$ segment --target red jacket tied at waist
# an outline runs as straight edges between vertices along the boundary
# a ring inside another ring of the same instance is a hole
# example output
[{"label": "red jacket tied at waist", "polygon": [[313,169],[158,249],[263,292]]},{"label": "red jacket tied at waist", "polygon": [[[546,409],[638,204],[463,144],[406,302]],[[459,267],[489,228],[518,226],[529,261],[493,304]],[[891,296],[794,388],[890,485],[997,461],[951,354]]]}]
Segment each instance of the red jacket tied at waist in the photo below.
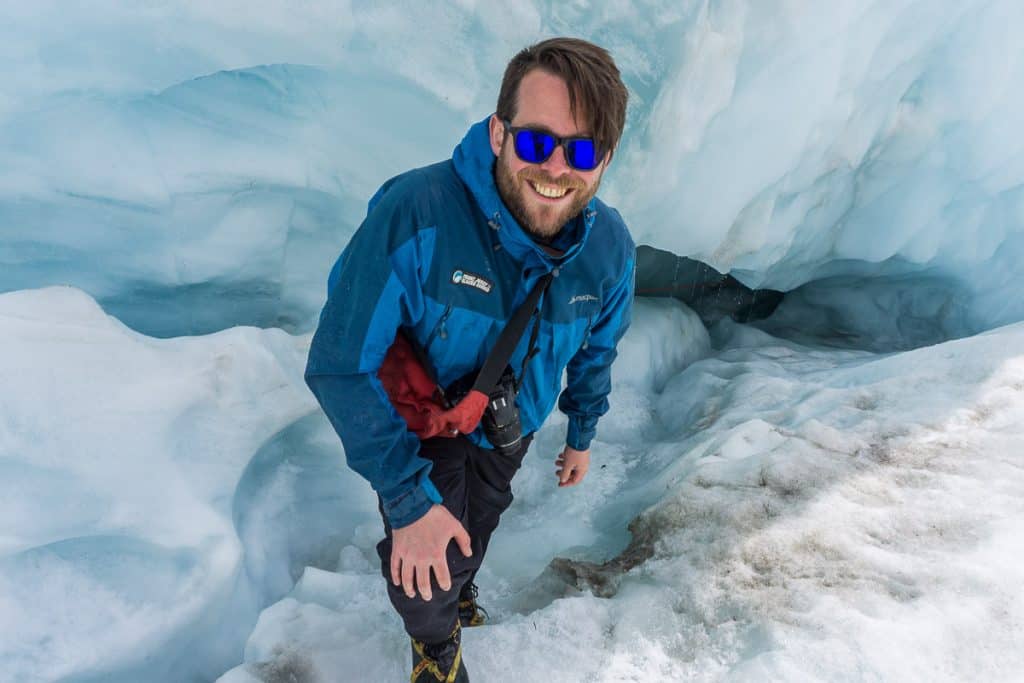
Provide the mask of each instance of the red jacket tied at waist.
[{"label": "red jacket tied at waist", "polygon": [[395,410],[406,421],[408,428],[422,439],[438,436],[453,437],[460,433],[467,434],[476,429],[487,406],[488,397],[479,391],[472,390],[453,407],[447,410],[442,403],[437,386],[423,367],[405,336],[399,333],[394,343],[389,349],[378,372],[378,376]]}]

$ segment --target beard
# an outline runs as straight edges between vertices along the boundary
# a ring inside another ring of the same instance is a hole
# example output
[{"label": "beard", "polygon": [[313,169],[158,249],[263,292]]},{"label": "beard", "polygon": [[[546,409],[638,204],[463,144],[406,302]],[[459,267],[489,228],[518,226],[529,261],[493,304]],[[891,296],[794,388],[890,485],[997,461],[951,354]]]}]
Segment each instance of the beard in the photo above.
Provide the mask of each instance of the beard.
[{"label": "beard", "polygon": [[[510,167],[508,154],[515,154],[504,147],[495,164],[495,178],[500,197],[521,227],[532,237],[545,242],[551,240],[565,224],[579,215],[596,193],[602,176],[598,176],[592,187],[588,188],[583,180],[572,175],[555,178],[549,176],[538,168],[529,166],[514,174]],[[544,204],[529,184],[531,180],[540,183],[570,190],[567,200],[556,205]]]}]

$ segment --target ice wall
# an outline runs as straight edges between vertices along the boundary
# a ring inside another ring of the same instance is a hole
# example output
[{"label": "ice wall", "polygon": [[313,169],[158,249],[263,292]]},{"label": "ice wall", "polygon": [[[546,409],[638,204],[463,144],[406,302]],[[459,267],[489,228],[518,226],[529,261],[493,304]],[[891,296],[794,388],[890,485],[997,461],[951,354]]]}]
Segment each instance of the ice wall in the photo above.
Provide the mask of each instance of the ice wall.
[{"label": "ice wall", "polygon": [[[12,115],[0,129],[0,147],[6,150],[5,198],[0,199],[0,238],[5,246],[1,279],[7,289],[72,283],[94,294],[110,312],[142,331],[163,336],[210,331],[241,324],[308,329],[323,299],[325,274],[365,212],[366,202],[381,178],[414,159],[423,164],[446,151],[446,144],[437,144],[406,125],[405,113],[414,108],[422,125],[448,141],[462,133],[444,108],[415,86],[385,72],[278,65],[223,72],[185,82],[152,95],[133,97],[77,93],[55,96],[46,109]],[[363,108],[366,100],[377,102],[377,108]]]},{"label": "ice wall", "polygon": [[[393,173],[446,156],[468,123],[489,113],[507,57],[525,43],[553,34],[583,35],[612,48],[633,95],[626,135],[603,190],[643,241],[734,270],[749,284],[798,289],[772,319],[773,333],[877,350],[919,346],[1024,317],[1021,99],[1023,7],[1007,0],[548,2],[310,2],[99,3],[81,7],[61,2],[5,3],[0,25],[0,292],[71,283],[93,297],[62,287],[0,296],[0,505],[6,525],[0,545],[0,658],[14,679],[206,681],[238,661],[257,610],[285,593],[305,566],[339,569],[329,576],[311,569],[291,597],[265,612],[244,656],[255,667],[287,657],[295,630],[310,623],[308,650],[351,668],[353,652],[397,677],[405,670],[408,648],[385,603],[372,549],[380,534],[370,490],[341,464],[338,445],[300,381],[304,340],[273,330],[234,329],[196,339],[153,340],[126,329],[93,302],[137,330],[165,337],[251,324],[307,331],[318,313],[327,267],[352,233],[374,188]],[[565,432],[557,414],[539,434],[486,577],[506,626],[473,637],[477,672],[562,668],[561,680],[703,675],[726,679],[740,656],[752,659],[746,678],[837,678],[858,671],[891,679],[911,664],[981,678],[1020,671],[1019,524],[1020,327],[878,362],[870,352],[812,350],[728,323],[708,337],[693,313],[665,300],[641,304],[617,365],[613,413],[603,421],[588,487],[569,500],[552,495],[550,460]],[[600,563],[630,542],[623,522],[644,513],[668,549],[611,599],[554,600],[555,591],[518,592],[555,555]],[[758,612],[794,580],[807,611]],[[862,605],[893,607],[874,587],[894,590],[896,639]],[[573,660],[542,647],[555,634],[576,635],[589,628]],[[891,565],[870,539],[891,537],[905,557]],[[961,620],[927,643],[947,612]],[[833,525],[833,508],[861,527]],[[306,604],[332,598],[333,615]]]},{"label": "ice wall", "polygon": [[1015,37],[1024,23],[1024,8],[1018,3],[840,2],[836,3],[714,3],[696,10],[677,43],[678,49],[632,147],[626,152],[616,188],[637,232],[674,251],[703,256],[721,268],[747,269],[750,283],[789,289],[819,277],[840,275],[891,276],[927,271],[929,277],[952,279],[974,296],[973,323],[982,326],[1019,319],[1024,311],[1017,299],[1006,294],[1022,284],[1021,256],[1024,245],[1024,136],[1015,130],[1024,110],[1024,99],[1015,85],[1024,74],[1024,56]]},{"label": "ice wall", "polygon": [[[107,315],[86,294],[72,288],[56,287],[0,295],[0,513],[5,522],[0,539],[0,657],[3,681],[208,681],[239,656],[250,625],[267,600],[291,587],[275,581],[276,565],[289,560],[287,542],[269,559],[261,550],[280,536],[266,519],[275,509],[257,497],[261,448],[273,435],[313,411],[315,402],[300,378],[308,340],[278,331],[236,327],[210,336],[160,340],[137,334]],[[289,489],[286,466],[279,474],[278,490]],[[305,531],[323,538],[312,523]],[[333,462],[321,455],[321,471]],[[318,496],[304,499],[315,510]]]},{"label": "ice wall", "polygon": [[612,48],[633,95],[625,141],[605,183],[606,197],[620,206],[639,240],[737,272],[746,283],[788,289],[825,277],[848,277],[855,284],[881,275],[914,290],[914,274],[939,282],[965,304],[968,332],[1024,317],[1024,302],[1011,294],[1024,280],[1024,142],[1017,123],[1024,118],[1024,57],[1015,39],[1024,23],[1024,5],[1003,1],[706,2],[584,3],[305,3],[300,12],[286,3],[131,6],[108,2],[80,10],[55,2],[5,9],[0,44],[5,76],[0,87],[0,291],[60,283],[78,285],[135,328],[160,335],[206,331],[244,322],[304,331],[315,320],[325,268],[356,226],[371,190],[395,172],[447,156],[467,123],[490,112],[505,61],[520,46],[549,34],[580,34]]}]

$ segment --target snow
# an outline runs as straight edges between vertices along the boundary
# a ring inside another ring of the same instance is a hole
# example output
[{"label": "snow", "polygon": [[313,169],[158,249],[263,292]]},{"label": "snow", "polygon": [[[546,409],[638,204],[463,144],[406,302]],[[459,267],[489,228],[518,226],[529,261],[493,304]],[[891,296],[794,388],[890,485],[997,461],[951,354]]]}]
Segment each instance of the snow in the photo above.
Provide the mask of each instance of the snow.
[{"label": "snow", "polygon": [[1023,5],[1007,0],[832,2],[721,0],[573,3],[379,2],[228,2],[37,4],[5,7],[0,36],[0,513],[0,681],[267,681],[401,680],[408,674],[408,641],[386,599],[375,550],[382,531],[372,490],[345,466],[341,446],[300,378],[329,266],[357,227],[373,189],[396,172],[447,157],[469,123],[491,111],[504,63],[522,45],[552,34],[582,35],[612,49],[632,93],[626,135],[601,191],[642,241],[731,270],[747,284],[792,290],[774,317],[751,326],[722,321],[709,330],[679,302],[640,300],[613,374],[612,412],[599,425],[592,470],[580,488],[557,489],[553,461],[564,439],[565,419],[556,413],[537,435],[477,582],[495,623],[466,633],[466,661],[474,680],[616,681],[1024,680],[1024,469],[1024,298],[1024,100]]},{"label": "snow", "polygon": [[[517,500],[494,540],[481,578],[496,624],[464,634],[470,673],[482,680],[1017,680],[1024,672],[1024,602],[1020,593],[1024,475],[1018,459],[1024,419],[1024,324],[897,355],[811,349],[740,326],[723,325],[721,352],[668,374],[663,392],[634,395],[636,384],[617,383],[612,403],[632,406],[602,423],[587,486],[572,492],[554,490],[552,461],[563,427],[556,419],[542,430],[516,482]],[[372,680],[398,679],[408,652],[397,618],[388,608],[373,547],[377,537],[363,537],[344,549],[336,573],[309,568],[288,597],[263,612],[246,648],[246,663],[221,680],[257,682],[266,671],[308,670],[328,681],[332,673],[355,668]],[[627,343],[656,345],[667,326],[641,303],[640,324],[629,332]],[[546,570],[555,555],[576,558]],[[621,536],[627,521],[640,512],[630,526],[633,541]]]},{"label": "snow", "polygon": [[[0,398],[0,512],[5,520],[0,563],[0,659],[10,680],[52,680],[68,676],[100,676],[107,671],[146,671],[172,679],[184,670],[211,677],[227,652],[244,639],[244,615],[258,609],[263,586],[248,581],[243,571],[243,548],[233,522],[237,486],[251,458],[262,443],[315,406],[301,379],[303,342],[280,331],[237,328],[204,338],[156,340],[139,335],[105,314],[82,292],[69,288],[51,288],[0,295],[0,378],[5,389]],[[193,651],[192,661],[180,661],[181,651]]]}]

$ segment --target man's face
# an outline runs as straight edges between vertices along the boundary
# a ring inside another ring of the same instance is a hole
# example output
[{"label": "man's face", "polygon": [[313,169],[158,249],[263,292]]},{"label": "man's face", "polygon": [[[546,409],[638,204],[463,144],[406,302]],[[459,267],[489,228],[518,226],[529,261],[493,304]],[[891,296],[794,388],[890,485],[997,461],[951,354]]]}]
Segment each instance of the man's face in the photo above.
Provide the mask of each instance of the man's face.
[{"label": "man's face", "polygon": [[[579,214],[597,192],[603,172],[610,158],[609,153],[592,171],[581,171],[571,168],[566,161],[563,148],[559,146],[545,162],[534,164],[520,160],[513,147],[512,135],[507,135],[501,120],[492,115],[489,125],[491,147],[497,158],[495,176],[500,196],[512,214],[523,228],[533,235],[544,239],[556,235],[563,225]],[[539,69],[534,69],[525,75],[519,85],[517,111],[511,126],[543,129],[559,137],[588,136],[593,132],[582,128],[577,120],[583,120],[583,111],[575,120],[570,111],[568,87],[562,79]]]}]

